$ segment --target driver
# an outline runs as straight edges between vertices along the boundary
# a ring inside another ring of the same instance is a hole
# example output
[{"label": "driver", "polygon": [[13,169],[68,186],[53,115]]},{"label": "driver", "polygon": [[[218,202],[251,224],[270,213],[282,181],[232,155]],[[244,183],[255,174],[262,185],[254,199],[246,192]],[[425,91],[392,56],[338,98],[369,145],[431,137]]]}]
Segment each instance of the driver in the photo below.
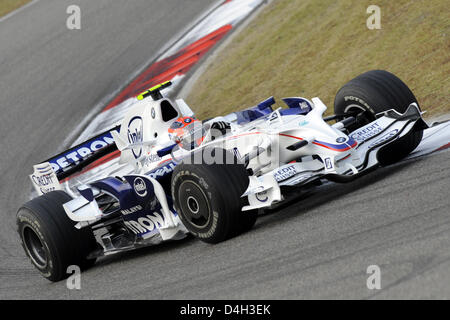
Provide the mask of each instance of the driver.
[{"label": "driver", "polygon": [[198,120],[194,117],[181,117],[174,121],[168,130],[169,136],[171,140],[182,148],[188,150],[190,150],[196,147],[200,146],[203,141],[205,136],[201,121]]},{"label": "driver", "polygon": [[171,140],[182,148],[187,150],[191,150],[201,145],[206,137],[206,132],[211,129],[212,136],[211,141],[218,136],[224,135],[231,130],[231,126],[229,122],[225,121],[222,121],[222,116],[208,121],[203,126],[202,122],[194,117],[185,116],[179,118],[172,124],[168,130],[169,136]]}]

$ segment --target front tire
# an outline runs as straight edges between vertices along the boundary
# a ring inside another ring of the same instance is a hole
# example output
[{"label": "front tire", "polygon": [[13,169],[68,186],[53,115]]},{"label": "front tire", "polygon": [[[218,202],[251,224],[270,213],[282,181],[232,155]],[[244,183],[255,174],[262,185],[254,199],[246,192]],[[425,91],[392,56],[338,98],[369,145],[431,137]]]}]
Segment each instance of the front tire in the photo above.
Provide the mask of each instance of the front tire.
[{"label": "front tire", "polygon": [[62,205],[72,199],[69,195],[62,191],[53,191],[32,200],[23,205],[18,211],[17,216],[17,220],[18,232],[21,239],[23,248],[33,264],[40,272],[42,276],[53,282],[59,281],[68,277],[67,268],[72,265],[78,266],[83,270],[95,263],[95,259],[87,259],[88,254],[92,252],[96,246],[96,242],[91,230],[86,228],[79,230],[75,228],[75,223],[67,217]]},{"label": "front tire", "polygon": [[[357,118],[357,123],[347,129],[351,132],[377,119],[376,114],[392,109],[400,113],[404,113],[412,102],[419,105],[417,100],[412,92],[404,82],[393,74],[383,70],[372,70],[358,76],[350,81],[341,88],[336,95],[334,105],[334,110],[336,115],[352,115]],[[383,148],[379,151],[377,156],[380,164],[385,165],[391,164],[402,159],[411,153],[421,142],[424,132],[420,129],[413,129],[409,134]]]}]

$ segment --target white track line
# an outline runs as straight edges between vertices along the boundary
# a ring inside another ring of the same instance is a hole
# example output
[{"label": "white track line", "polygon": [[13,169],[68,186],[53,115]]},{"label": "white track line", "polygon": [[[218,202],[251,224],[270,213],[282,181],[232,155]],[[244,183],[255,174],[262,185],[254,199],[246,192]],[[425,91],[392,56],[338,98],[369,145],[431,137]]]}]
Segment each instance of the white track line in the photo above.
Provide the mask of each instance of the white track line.
[{"label": "white track line", "polygon": [[23,11],[29,7],[30,7],[40,1],[41,0],[34,0],[21,7],[0,18],[0,23]]}]

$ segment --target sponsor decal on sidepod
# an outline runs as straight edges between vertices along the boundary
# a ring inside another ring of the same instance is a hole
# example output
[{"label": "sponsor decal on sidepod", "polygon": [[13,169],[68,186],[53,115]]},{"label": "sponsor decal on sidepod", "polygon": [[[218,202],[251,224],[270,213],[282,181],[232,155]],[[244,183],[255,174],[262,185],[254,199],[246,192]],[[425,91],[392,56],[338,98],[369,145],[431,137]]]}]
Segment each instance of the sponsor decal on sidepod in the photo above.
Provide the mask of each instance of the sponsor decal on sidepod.
[{"label": "sponsor decal on sidepod", "polygon": [[137,205],[137,206],[132,207],[128,209],[121,210],[121,212],[123,215],[127,215],[138,212],[138,211],[143,210],[143,207],[141,205]]},{"label": "sponsor decal on sidepod", "polygon": [[137,195],[141,197],[145,197],[147,194],[147,187],[145,181],[141,178],[139,177],[135,179],[133,185],[135,191]]},{"label": "sponsor decal on sidepod", "polygon": [[165,165],[162,167],[154,170],[146,174],[149,176],[154,179],[157,179],[158,177],[162,177],[172,172],[176,166],[176,165],[172,160],[171,162],[166,165]]},{"label": "sponsor decal on sidepod", "polygon": [[143,234],[151,232],[163,226],[164,226],[164,219],[162,214],[158,212],[154,212],[145,216],[137,218],[136,220],[130,220],[124,221],[125,225],[135,234]]}]

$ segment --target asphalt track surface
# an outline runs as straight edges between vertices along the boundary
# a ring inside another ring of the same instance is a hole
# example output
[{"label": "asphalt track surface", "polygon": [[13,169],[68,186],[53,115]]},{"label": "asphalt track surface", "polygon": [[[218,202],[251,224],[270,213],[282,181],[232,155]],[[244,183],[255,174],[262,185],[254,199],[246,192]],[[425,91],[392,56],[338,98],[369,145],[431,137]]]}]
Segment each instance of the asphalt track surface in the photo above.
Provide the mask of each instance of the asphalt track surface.
[{"label": "asphalt track surface", "polygon": [[[312,191],[302,199],[274,213],[262,216],[251,232],[217,245],[209,245],[193,239],[168,243],[102,259],[91,269],[82,274],[82,290],[68,290],[64,281],[54,284],[40,277],[23,253],[15,231],[15,213],[19,205],[26,200],[29,190],[28,176],[33,164],[51,155],[90,110],[125,81],[128,76],[211,3],[208,1],[183,1],[183,6],[176,0],[152,1],[152,7],[144,0],[123,1],[113,0],[80,1],[42,0],[0,24],[0,46],[1,168],[0,199],[1,203],[0,246],[0,299],[217,299],[402,298],[450,298],[450,149],[384,168],[346,185],[327,184]],[[82,6],[82,31],[68,31],[65,27],[67,5],[80,2]],[[368,265],[378,265],[381,269],[381,290],[368,290],[366,285]]]}]

